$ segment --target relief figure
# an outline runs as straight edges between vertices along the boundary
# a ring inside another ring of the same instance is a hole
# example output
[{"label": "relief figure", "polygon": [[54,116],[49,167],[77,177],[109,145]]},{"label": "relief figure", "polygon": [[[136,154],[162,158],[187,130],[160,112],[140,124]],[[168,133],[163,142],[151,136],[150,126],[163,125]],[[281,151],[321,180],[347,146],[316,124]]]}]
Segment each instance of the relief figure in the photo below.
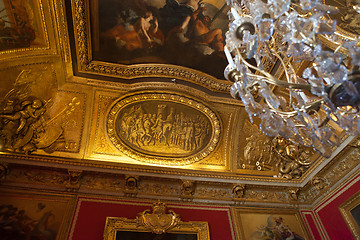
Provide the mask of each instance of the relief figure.
[{"label": "relief figure", "polygon": [[173,105],[165,103],[144,107],[140,105],[136,106],[132,106],[124,109],[123,113],[118,116],[116,125],[117,131],[119,137],[137,147],[144,149],[153,149],[154,147],[158,149],[168,149],[168,147],[180,150],[181,148],[181,152],[192,152],[199,149],[204,146],[205,140],[209,138],[211,125],[207,119],[199,114],[187,113],[183,110],[176,109]]}]

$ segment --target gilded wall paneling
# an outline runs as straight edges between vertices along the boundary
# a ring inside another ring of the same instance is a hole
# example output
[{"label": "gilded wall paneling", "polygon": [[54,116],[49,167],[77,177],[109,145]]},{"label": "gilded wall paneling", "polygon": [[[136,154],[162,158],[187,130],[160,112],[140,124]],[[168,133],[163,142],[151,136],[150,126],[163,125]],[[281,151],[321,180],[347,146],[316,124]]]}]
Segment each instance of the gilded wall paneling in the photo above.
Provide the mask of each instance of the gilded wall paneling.
[{"label": "gilded wall paneling", "polygon": [[213,109],[216,110],[223,124],[223,128],[221,138],[219,142],[218,150],[211,157],[207,158],[198,164],[213,166],[214,168],[222,166],[225,167],[224,171],[232,171],[230,161],[230,148],[233,136],[234,122],[235,113],[236,109],[233,107],[226,104],[213,104]]},{"label": "gilded wall paneling", "polygon": [[263,134],[261,132],[255,124],[251,124],[249,120],[245,120],[242,135],[243,141],[239,143],[239,148],[244,150],[239,152],[239,154],[237,163],[238,173],[248,174],[257,173],[261,170],[262,175],[267,175],[271,177],[277,173],[271,168],[274,163],[272,158],[271,149],[271,139]]},{"label": "gilded wall paneling", "polygon": [[[90,143],[89,141],[90,146],[88,151],[89,158],[93,158],[100,157],[102,160],[101,156],[112,154],[115,150],[114,146],[109,142],[106,133],[105,118],[104,113],[108,112],[108,110],[113,102],[116,100],[116,97],[112,96],[97,95],[94,103],[93,116],[93,120],[92,129],[92,137]],[[117,157],[125,156],[119,152]]]},{"label": "gilded wall paneling", "polygon": [[[360,166],[359,165],[359,147],[352,147],[350,143],[350,147],[347,147],[339,154],[324,168],[320,171],[315,176],[312,181],[308,182],[303,188],[303,189],[299,195],[299,203],[304,204],[316,204],[320,196],[327,194],[337,188],[340,182],[342,182],[343,178],[355,173],[359,171]],[[355,146],[358,140],[355,140]]]},{"label": "gilded wall paneling", "polygon": [[[68,164],[68,169],[61,169],[52,167],[32,167],[11,163],[9,172],[3,185],[22,189],[24,185],[32,189],[42,189],[48,191],[56,191],[73,193],[78,191],[84,194],[96,194],[145,199],[170,199],[176,201],[208,202],[217,203],[242,204],[246,205],[250,204],[271,205],[275,204],[286,207],[306,204],[301,197],[304,193],[303,189],[291,187],[271,186],[266,187],[259,185],[205,181],[200,181],[190,180],[183,176],[182,182],[175,178],[169,178],[171,173],[161,174],[163,177],[146,176],[146,172],[139,168],[137,173],[133,175],[127,175],[128,170],[133,171],[136,169],[130,169],[116,173],[100,172],[100,168],[89,169],[81,171],[78,166],[84,166],[84,164],[77,166],[71,166],[71,160]],[[136,179],[136,184],[128,183],[127,179]],[[292,197],[295,193],[298,199]]]}]

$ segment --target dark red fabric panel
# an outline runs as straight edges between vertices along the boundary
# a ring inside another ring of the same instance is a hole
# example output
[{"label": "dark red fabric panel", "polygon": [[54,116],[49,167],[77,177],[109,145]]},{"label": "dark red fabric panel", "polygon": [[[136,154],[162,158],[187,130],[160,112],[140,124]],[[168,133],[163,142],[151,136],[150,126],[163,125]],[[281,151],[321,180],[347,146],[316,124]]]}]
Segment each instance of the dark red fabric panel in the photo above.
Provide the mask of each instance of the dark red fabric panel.
[{"label": "dark red fabric panel", "polygon": [[[75,213],[69,238],[72,236],[71,240],[101,240],[103,237],[103,233],[106,221],[106,217],[123,217],[131,219],[135,219],[137,214],[147,209],[151,209],[151,206],[147,205],[141,205],[144,203],[135,203],[140,205],[129,204],[124,204],[120,201],[116,203],[99,199],[98,200],[94,199],[90,201],[87,199],[79,199]],[[185,206],[177,205],[172,209],[170,204],[167,209],[172,210],[181,216],[182,221],[206,221],[209,225],[210,236],[212,240],[232,240],[231,227],[228,214],[229,212],[229,208],[220,208],[204,206]]]},{"label": "dark red fabric panel", "polygon": [[[310,229],[306,229],[310,232],[310,230],[314,238],[314,240],[320,240],[322,239],[320,234],[318,230],[314,221],[313,215],[312,215],[313,213],[311,212],[307,212],[311,214],[303,214],[304,217],[306,222],[307,222],[309,227],[310,227]],[[303,213],[305,212],[304,210]]]},{"label": "dark red fabric panel", "polygon": [[360,190],[360,181],[358,181],[338,196],[332,201],[324,207],[317,212],[330,239],[344,239],[349,240],[354,239],[339,209],[340,205],[342,204]]}]

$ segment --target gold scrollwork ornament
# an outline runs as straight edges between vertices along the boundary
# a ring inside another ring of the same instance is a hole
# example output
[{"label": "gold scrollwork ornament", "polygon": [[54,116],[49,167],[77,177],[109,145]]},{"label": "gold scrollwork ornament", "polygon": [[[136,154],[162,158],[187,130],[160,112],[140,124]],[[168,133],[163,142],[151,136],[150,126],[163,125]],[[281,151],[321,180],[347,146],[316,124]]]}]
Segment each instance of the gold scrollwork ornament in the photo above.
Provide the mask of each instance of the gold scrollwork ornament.
[{"label": "gold scrollwork ornament", "polygon": [[243,184],[234,184],[233,188],[232,189],[233,199],[234,201],[238,201],[244,198],[245,192],[245,185]]},{"label": "gold scrollwork ornament", "polygon": [[171,210],[170,209],[168,214],[166,214],[166,207],[165,203],[159,201],[153,204],[153,212],[152,212],[148,209],[144,211],[137,216],[136,220],[138,224],[144,226],[152,232],[156,234],[162,234],[175,227],[180,223],[180,216],[173,211]]},{"label": "gold scrollwork ornament", "polygon": [[184,200],[190,200],[192,199],[195,192],[195,182],[193,181],[188,180],[184,180],[182,181],[181,190],[181,198]]},{"label": "gold scrollwork ornament", "polygon": [[127,196],[136,196],[137,192],[138,192],[139,176],[126,175],[125,178],[125,185],[124,194]]},{"label": "gold scrollwork ornament", "polygon": [[304,174],[311,164],[312,163],[308,161],[312,152],[310,148],[293,144],[293,143],[281,137],[277,137],[272,140],[272,148],[275,155],[278,159],[276,165],[278,172],[278,176],[283,178],[292,179],[298,179]]}]

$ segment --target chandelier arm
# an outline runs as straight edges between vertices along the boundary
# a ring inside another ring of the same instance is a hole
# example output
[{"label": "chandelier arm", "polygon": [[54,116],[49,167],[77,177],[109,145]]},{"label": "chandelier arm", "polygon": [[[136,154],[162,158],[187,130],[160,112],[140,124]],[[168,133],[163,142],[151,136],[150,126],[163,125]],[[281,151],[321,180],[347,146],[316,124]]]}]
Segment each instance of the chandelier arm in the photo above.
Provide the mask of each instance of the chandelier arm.
[{"label": "chandelier arm", "polygon": [[[297,115],[298,111],[292,111],[284,112],[286,111],[281,111],[275,108],[270,104],[269,104],[267,100],[265,98],[265,100],[270,108],[270,110],[277,112],[278,114],[288,118],[293,116]],[[323,99],[319,99],[317,100],[312,102],[304,107],[305,112],[309,112],[310,111],[318,108],[322,103]],[[319,125],[321,125],[320,123]]]},{"label": "chandelier arm", "polygon": [[290,83],[290,78],[286,68],[286,64],[285,63],[281,57],[275,50],[271,49],[271,50],[273,53],[279,60],[284,69],[285,75],[288,83]]},{"label": "chandelier arm", "polygon": [[[282,58],[281,57],[275,50],[271,49],[273,53],[279,60],[284,69],[285,75],[288,83],[290,83],[290,78],[287,70],[286,65]],[[291,105],[292,101],[292,96],[290,88],[289,89],[289,95],[290,97],[289,102],[289,106]]]},{"label": "chandelier arm", "polygon": [[272,75],[248,63],[242,56],[240,51],[238,50],[240,49],[236,49],[237,53],[237,56],[239,56],[240,60],[248,67],[257,71],[270,79],[275,79]]},{"label": "chandelier arm", "polygon": [[242,56],[239,50],[237,48],[239,58],[246,66],[257,71],[267,77],[262,79],[265,79],[263,80],[271,84],[281,87],[286,87],[295,89],[299,89],[311,91],[311,85],[307,84],[291,83],[284,81],[279,80],[275,78],[270,74],[248,63]]},{"label": "chandelier arm", "polygon": [[339,36],[343,38],[345,38],[352,41],[356,41],[357,39],[358,38],[349,37],[351,36],[346,36],[336,31],[335,30],[334,35],[335,35]]}]

